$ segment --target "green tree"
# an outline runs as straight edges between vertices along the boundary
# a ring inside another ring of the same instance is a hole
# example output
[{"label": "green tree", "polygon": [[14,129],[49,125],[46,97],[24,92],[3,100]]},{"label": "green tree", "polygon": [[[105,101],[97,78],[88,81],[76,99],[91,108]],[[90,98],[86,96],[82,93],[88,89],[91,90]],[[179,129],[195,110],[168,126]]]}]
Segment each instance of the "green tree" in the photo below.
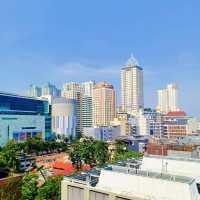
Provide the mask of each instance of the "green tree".
[{"label": "green tree", "polygon": [[56,176],[48,178],[46,182],[45,182],[43,186],[42,186],[38,189],[38,193],[35,199],[36,200],[60,200],[61,198],[61,182],[63,178],[62,176]]},{"label": "green tree", "polygon": [[69,155],[71,160],[71,161],[75,167],[75,168],[79,170],[79,168],[80,170],[82,166],[81,153],[80,155],[79,143],[74,143],[76,144],[73,144]]},{"label": "green tree", "polygon": [[108,148],[108,144],[102,141],[95,141],[94,152],[96,160],[96,163],[100,166],[102,166],[108,161],[109,157]]},{"label": "green tree", "polygon": [[114,155],[113,162],[115,162],[121,160],[127,160],[129,158],[139,158],[143,156],[143,154],[142,153],[130,150],[128,150],[128,148],[127,144],[122,141],[117,141],[116,144]]},{"label": "green tree", "polygon": [[34,200],[37,194],[38,177],[39,176],[33,173],[30,173],[28,174],[23,177],[22,183],[21,194],[22,192],[21,197],[21,199],[19,200]]},{"label": "green tree", "polygon": [[7,161],[3,153],[1,151],[0,154],[0,168],[7,168],[8,166]]},{"label": "green tree", "polygon": [[87,138],[83,139],[83,140],[79,142],[79,148],[81,159],[84,163],[85,164],[87,164],[91,166],[92,167],[96,164],[95,153],[95,143],[93,139],[89,138]]},{"label": "green tree", "polygon": [[2,155],[5,159],[6,160],[7,166],[10,170],[12,173],[17,171],[20,161],[19,162],[19,158],[20,148],[19,147],[15,141],[11,140],[12,141],[9,141],[7,145],[3,148],[2,153]]}]

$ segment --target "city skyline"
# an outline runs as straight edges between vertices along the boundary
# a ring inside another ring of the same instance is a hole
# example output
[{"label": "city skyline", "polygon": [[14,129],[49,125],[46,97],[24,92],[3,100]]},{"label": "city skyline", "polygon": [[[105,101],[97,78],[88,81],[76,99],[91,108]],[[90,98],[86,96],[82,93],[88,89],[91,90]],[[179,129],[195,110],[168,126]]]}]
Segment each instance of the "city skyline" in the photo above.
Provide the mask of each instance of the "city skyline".
[{"label": "city skyline", "polygon": [[[197,0],[192,3],[179,1],[157,2],[153,3],[144,1],[136,2],[130,1],[117,3],[114,1],[97,3],[79,2],[81,5],[77,7],[74,3],[68,3],[61,1],[59,5],[54,1],[47,4],[44,2],[35,1],[31,3],[13,1],[11,6],[8,2],[2,4],[0,13],[2,25],[0,29],[1,35],[0,40],[1,44],[0,57],[1,73],[0,90],[25,94],[30,84],[40,85],[49,81],[61,88],[63,83],[73,81],[83,82],[88,80],[107,81],[113,84],[118,95],[118,103],[119,105],[120,77],[120,70],[127,60],[132,51],[139,61],[141,66],[144,70],[144,89],[145,107],[151,107],[155,108],[157,104],[157,90],[174,81],[178,85],[180,93],[179,97],[180,101],[180,108],[190,114],[200,118],[198,102],[200,98],[198,73],[200,73],[199,64],[199,44],[198,9],[200,3]],[[5,12],[9,8],[11,15]],[[74,14],[75,7],[78,14]],[[82,76],[77,76],[78,72]],[[105,11],[102,17],[102,11]],[[115,8],[113,11],[113,4]]]}]

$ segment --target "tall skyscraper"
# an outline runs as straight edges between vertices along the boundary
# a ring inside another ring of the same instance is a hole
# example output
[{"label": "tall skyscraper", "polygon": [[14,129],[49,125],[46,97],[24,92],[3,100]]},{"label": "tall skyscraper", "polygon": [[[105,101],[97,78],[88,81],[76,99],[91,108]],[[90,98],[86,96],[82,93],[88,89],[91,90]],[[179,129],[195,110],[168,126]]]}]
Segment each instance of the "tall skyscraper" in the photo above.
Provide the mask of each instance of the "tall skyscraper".
[{"label": "tall skyscraper", "polygon": [[81,123],[81,130],[82,132],[84,128],[92,127],[93,125],[93,120],[92,105],[92,96],[89,96],[83,95],[81,99],[81,121],[80,119]]},{"label": "tall skyscraper", "polygon": [[77,124],[76,129],[76,134],[77,136],[81,134],[81,95],[82,97],[81,87],[79,83],[73,82],[68,82],[70,83],[66,83],[63,85],[62,96],[68,99],[72,99],[76,101],[76,118],[77,116],[76,121]]},{"label": "tall skyscraper", "polygon": [[121,70],[121,95],[122,111],[125,112],[135,114],[139,111],[140,108],[143,108],[144,104],[143,93],[143,69],[140,67],[139,66],[135,58],[131,55],[127,63]]},{"label": "tall skyscraper", "polygon": [[59,94],[62,92],[60,90],[55,87],[57,86],[50,84],[52,83],[48,83],[42,87],[42,96],[49,96],[47,95],[51,96],[58,97],[62,94]]},{"label": "tall skyscraper", "polygon": [[171,111],[175,111],[179,110],[177,104],[177,88],[176,84],[169,84],[168,83],[167,88],[159,90],[158,91],[158,102],[157,111],[161,113],[165,114]]},{"label": "tall skyscraper", "polygon": [[96,85],[93,91],[93,125],[96,126],[105,126],[110,125],[110,122],[114,119],[115,115],[115,109],[116,111],[115,105],[116,107],[115,96],[114,86],[106,82],[102,82],[97,84]]},{"label": "tall skyscraper", "polygon": [[95,84],[95,82],[93,81],[89,81],[81,83],[82,92],[81,105],[81,130],[82,132],[84,128],[92,127],[93,123],[92,105],[92,97],[93,91]]},{"label": "tall skyscraper", "polygon": [[35,85],[32,85],[32,83],[29,87],[28,96],[33,97],[40,97],[42,94],[42,89],[39,87]]}]

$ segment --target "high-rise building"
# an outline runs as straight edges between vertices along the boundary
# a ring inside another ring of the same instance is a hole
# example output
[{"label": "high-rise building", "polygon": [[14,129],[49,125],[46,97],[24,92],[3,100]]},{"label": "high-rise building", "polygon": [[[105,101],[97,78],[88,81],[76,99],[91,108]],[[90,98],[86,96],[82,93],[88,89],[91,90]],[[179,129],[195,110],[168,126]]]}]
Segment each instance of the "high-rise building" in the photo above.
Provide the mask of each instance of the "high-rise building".
[{"label": "high-rise building", "polygon": [[56,97],[59,97],[61,94],[60,95],[61,91],[60,90],[55,87],[57,86],[50,84],[52,83],[48,83],[42,87],[42,96],[47,96],[48,95]]},{"label": "high-rise building", "polygon": [[81,83],[81,85],[82,91],[84,96],[90,96],[91,98],[92,94],[95,84],[95,82],[93,81],[88,81],[86,82]]},{"label": "high-rise building", "polygon": [[81,99],[82,95],[81,88],[80,84],[75,82],[68,82],[70,83],[66,83],[63,85],[62,96],[68,99],[71,99],[76,100],[76,124],[77,122],[76,130],[76,134],[77,136],[81,134]]},{"label": "high-rise building", "polygon": [[42,94],[42,89],[39,87],[35,85],[32,85],[32,83],[29,87],[28,96],[33,97],[40,97]]},{"label": "high-rise building", "polygon": [[121,70],[121,93],[122,111],[134,114],[135,114],[140,110],[138,109],[143,108],[144,104],[143,95],[143,69],[140,67],[139,66],[137,62],[133,56],[131,56],[127,63]]},{"label": "high-rise building", "polygon": [[81,132],[83,129],[84,128],[92,127],[93,123],[92,114],[92,97],[90,96],[84,96],[86,95],[82,96],[81,101],[81,121],[80,119],[81,123]]},{"label": "high-rise building", "polygon": [[159,90],[158,91],[158,104],[157,108],[158,112],[165,114],[172,111],[177,111],[179,110],[177,104],[177,88],[176,84],[169,84],[168,83],[167,88]]},{"label": "high-rise building", "polygon": [[69,137],[76,138],[76,100],[71,99],[67,99],[63,97],[58,97],[53,100],[52,109],[52,131],[57,135],[63,135]]},{"label": "high-rise building", "polygon": [[95,82],[93,81],[89,81],[81,83],[82,96],[81,101],[81,129],[82,133],[84,128],[92,127],[93,123],[92,118],[92,97],[93,91],[95,84]]},{"label": "high-rise building", "polygon": [[[81,87],[79,83],[75,82],[69,82],[67,83],[66,83],[63,85],[62,96],[66,96],[66,94],[69,98],[73,99],[77,98],[77,91],[80,92],[81,92]],[[71,93],[68,92],[70,91]]]},{"label": "high-rise building", "polygon": [[110,122],[114,119],[115,115],[115,109],[116,111],[115,105],[116,107],[115,96],[114,86],[106,82],[102,82],[97,84],[96,85],[93,91],[93,125],[96,126],[105,126],[110,125]]}]

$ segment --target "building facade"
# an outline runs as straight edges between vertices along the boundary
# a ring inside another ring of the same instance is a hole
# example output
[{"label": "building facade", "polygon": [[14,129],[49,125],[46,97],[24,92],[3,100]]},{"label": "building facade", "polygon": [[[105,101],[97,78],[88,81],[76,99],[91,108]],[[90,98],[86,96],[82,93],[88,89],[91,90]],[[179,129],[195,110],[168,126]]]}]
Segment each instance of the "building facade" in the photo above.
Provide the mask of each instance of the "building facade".
[{"label": "building facade", "polygon": [[112,125],[110,126],[119,126],[120,128],[120,135],[124,135],[122,136],[129,135],[130,133],[130,126],[128,122],[128,120],[124,119],[114,118],[113,122],[112,120],[110,124]]},{"label": "building facade", "polygon": [[33,97],[40,97],[42,94],[42,89],[39,87],[35,85],[30,85],[29,87],[28,96]]},{"label": "building facade", "polygon": [[76,119],[77,121],[76,114],[76,100],[71,99],[67,99],[63,97],[58,97],[60,98],[56,98],[53,100],[52,109],[52,131],[57,135],[65,136],[69,138],[76,138],[77,136],[76,128],[77,124]]},{"label": "building facade", "polygon": [[115,115],[115,113],[116,107],[115,109],[116,104],[115,93],[113,85],[110,84],[106,82],[102,82],[97,84],[96,85],[93,92],[93,125],[96,126],[106,126],[110,125],[110,122],[114,119]]},{"label": "building facade", "polygon": [[82,92],[80,84],[75,82],[68,82],[70,83],[66,83],[63,85],[62,96],[68,99],[71,99],[76,101],[76,123],[77,123],[76,127],[76,131],[77,135],[79,135],[80,137],[81,131],[81,104]]},{"label": "building facade", "polygon": [[56,86],[50,83],[45,84],[42,88],[42,96],[46,96],[51,95],[49,96],[59,97],[61,95],[61,91],[57,88],[56,87]]},{"label": "building facade", "polygon": [[137,61],[131,55],[131,57],[128,61],[127,65],[121,70],[121,97],[122,107],[122,111],[135,114],[136,113],[138,112],[141,107],[142,109],[144,105],[143,92],[143,70],[142,68],[138,66]]},{"label": "building facade", "polygon": [[87,137],[91,137],[95,139],[96,140],[107,141],[111,141],[115,139],[120,136],[120,126],[103,126],[101,127],[96,127],[84,128],[83,135]]},{"label": "building facade", "polygon": [[93,91],[95,84],[95,82],[93,81],[89,81],[81,83],[82,96],[81,101],[81,132],[83,132],[83,129],[88,127],[92,127],[93,123],[92,101]]},{"label": "building facade", "polygon": [[82,92],[84,96],[88,96],[91,97],[92,95],[95,84],[95,81],[89,81],[81,83]]},{"label": "building facade", "polygon": [[4,146],[9,140],[13,139],[17,141],[17,142],[24,141],[29,138],[38,136],[44,139],[51,133],[51,127],[49,123],[48,125],[47,120],[49,116],[49,108],[48,101],[39,100],[34,98],[7,93],[2,93],[1,91],[0,96],[0,146]]},{"label": "building facade", "polygon": [[93,125],[92,104],[92,96],[88,96],[84,95],[83,97],[82,95],[81,102],[81,130],[85,129],[83,128],[92,127]]},{"label": "building facade", "polygon": [[172,111],[176,111],[180,110],[178,108],[177,98],[178,98],[177,92],[177,88],[176,84],[168,84],[166,89],[158,90],[158,103],[157,110],[162,113],[165,114]]}]

